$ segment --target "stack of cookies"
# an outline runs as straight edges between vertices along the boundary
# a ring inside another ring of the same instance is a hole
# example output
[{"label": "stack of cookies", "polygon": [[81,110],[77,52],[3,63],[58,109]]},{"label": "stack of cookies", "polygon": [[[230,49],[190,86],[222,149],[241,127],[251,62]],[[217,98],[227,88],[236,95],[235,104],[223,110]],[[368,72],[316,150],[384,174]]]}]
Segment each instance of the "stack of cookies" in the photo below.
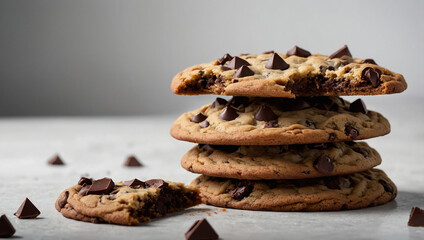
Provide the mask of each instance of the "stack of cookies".
[{"label": "stack of cookies", "polygon": [[296,46],[285,54],[270,51],[260,54],[244,54],[233,57],[227,54],[215,61],[193,66],[176,75],[172,82],[171,88],[174,93],[188,95],[206,94],[229,95],[231,99],[217,98],[213,103],[183,114],[174,122],[170,134],[177,139],[197,143],[182,159],[181,165],[190,172],[202,174],[191,183],[199,189],[203,203],[224,207],[255,210],[292,211],[318,211],[354,209],[383,204],[394,199],[397,193],[396,186],[383,171],[373,168],[381,163],[381,157],[377,151],[361,140],[385,135],[390,132],[390,125],[387,119],[377,112],[368,110],[361,98],[351,103],[339,97],[350,95],[373,95],[399,93],[405,90],[407,85],[402,75],[390,71],[376,64],[375,60],[354,58],[346,45],[329,56],[314,54]]}]

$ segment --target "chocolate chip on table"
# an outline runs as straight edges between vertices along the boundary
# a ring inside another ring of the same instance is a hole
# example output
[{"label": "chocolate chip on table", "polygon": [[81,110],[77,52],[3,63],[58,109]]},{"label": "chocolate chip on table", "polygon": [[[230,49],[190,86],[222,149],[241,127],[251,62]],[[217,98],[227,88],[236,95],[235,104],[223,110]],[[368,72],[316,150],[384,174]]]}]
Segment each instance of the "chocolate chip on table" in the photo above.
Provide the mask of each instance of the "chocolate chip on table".
[{"label": "chocolate chip on table", "polygon": [[332,172],[334,170],[334,166],[333,161],[329,156],[325,155],[321,155],[320,157],[315,160],[313,165],[315,169],[319,172],[324,174],[328,174]]},{"label": "chocolate chip on table", "polygon": [[418,207],[413,207],[411,211],[408,223],[408,226],[420,227],[424,227],[424,210]]},{"label": "chocolate chip on table", "polygon": [[291,50],[287,51],[287,54],[286,52],[287,57],[294,55],[296,56],[303,57],[307,57],[311,55],[312,54],[308,51],[299,47],[296,44]]},{"label": "chocolate chip on table", "polygon": [[241,78],[254,75],[254,72],[248,67],[244,65],[240,67],[234,75],[233,77],[236,78]]},{"label": "chocolate chip on table", "polygon": [[223,109],[223,111],[219,114],[219,118],[220,118],[226,121],[230,121],[236,119],[239,115],[235,109],[230,106],[228,106]]},{"label": "chocolate chip on table", "polygon": [[40,212],[31,201],[27,198],[26,198],[17,211],[17,212],[14,213],[15,216],[21,219],[31,219],[36,218],[39,214],[40,216]]},{"label": "chocolate chip on table", "polygon": [[200,113],[196,114],[196,115],[192,117],[190,121],[192,122],[199,123],[203,121],[208,117],[202,114],[203,113]]},{"label": "chocolate chip on table", "polygon": [[136,179],[133,179],[128,181],[124,181],[124,185],[132,188],[145,188],[145,184],[144,182],[140,180],[135,178]]},{"label": "chocolate chip on table", "polygon": [[235,57],[229,62],[228,67],[232,69],[237,69],[243,66],[250,66],[250,64],[245,60],[236,56],[237,57]]},{"label": "chocolate chip on table", "polygon": [[63,196],[63,197],[58,200],[58,204],[60,208],[64,208],[67,202],[67,200],[69,196],[69,192],[67,191],[66,191]]},{"label": "chocolate chip on table", "polygon": [[101,178],[103,179],[96,180],[92,182],[92,186],[91,184],[90,187],[87,193],[88,194],[94,194],[98,195],[103,194],[109,194],[113,189],[115,185],[112,179],[108,178]]},{"label": "chocolate chip on table", "polygon": [[378,182],[383,186],[385,191],[393,194],[394,193],[394,189],[393,188],[390,184],[385,181],[380,179]]},{"label": "chocolate chip on table", "polygon": [[255,112],[254,118],[255,120],[262,121],[272,121],[278,119],[278,117],[272,110],[272,109],[267,106],[260,106],[260,107],[256,113]]},{"label": "chocolate chip on table", "polygon": [[1,238],[5,238],[12,237],[16,231],[15,230],[13,226],[10,222],[6,216],[7,215],[1,215],[0,220],[0,236]]},{"label": "chocolate chip on table", "polygon": [[226,53],[222,58],[218,59],[218,63],[221,65],[223,65],[228,61],[229,61],[233,58],[230,54]]},{"label": "chocolate chip on table", "polygon": [[352,139],[356,139],[358,137],[359,133],[359,131],[351,126],[350,125],[346,125],[345,128],[345,132],[346,136],[348,136]]},{"label": "chocolate chip on table", "polygon": [[367,64],[371,64],[378,65],[374,60],[369,58],[370,59],[364,59],[362,63]]},{"label": "chocolate chip on table", "polygon": [[269,121],[271,122],[266,122],[263,128],[278,128],[279,126],[278,122],[273,122]]},{"label": "chocolate chip on table", "polygon": [[59,155],[56,155],[52,157],[48,162],[49,165],[65,165],[63,161],[62,160]]},{"label": "chocolate chip on table", "polygon": [[203,121],[199,124],[201,128],[205,128],[209,127],[210,123],[209,122],[205,120],[206,121]]},{"label": "chocolate chip on table", "polygon": [[81,177],[78,183],[78,185],[84,186],[87,185],[91,185],[92,183],[92,179],[84,177]]},{"label": "chocolate chip on table", "polygon": [[212,227],[205,218],[204,219],[198,220],[193,224],[185,234],[185,236],[186,240],[216,240],[220,237],[218,235]]},{"label": "chocolate chip on table", "polygon": [[329,56],[330,59],[337,58],[342,58],[340,57],[347,56],[352,57],[352,56],[347,46],[348,45],[344,45],[344,46]]},{"label": "chocolate chip on table", "polygon": [[360,112],[364,114],[367,114],[367,109],[365,103],[360,99],[358,99],[356,100],[350,104],[349,109],[349,111],[354,112]]},{"label": "chocolate chip on table", "polygon": [[365,67],[362,72],[361,79],[367,81],[371,82],[372,86],[376,87],[379,83],[380,79],[380,73],[375,70],[371,67]]},{"label": "chocolate chip on table", "polygon": [[131,155],[130,157],[129,155],[124,163],[124,166],[131,167],[139,167],[143,165],[141,163],[135,156]]},{"label": "chocolate chip on table", "polygon": [[230,194],[233,199],[239,201],[246,197],[250,195],[253,189],[253,186],[247,182],[246,181],[242,181],[237,184],[236,188],[231,191]]},{"label": "chocolate chip on table", "polygon": [[211,104],[211,108],[215,108],[219,106],[225,105],[229,102],[228,101],[222,98],[219,98],[219,97]]},{"label": "chocolate chip on table", "polygon": [[268,69],[272,69],[285,70],[289,68],[289,64],[288,64],[276,53],[274,53],[268,61],[265,66]]},{"label": "chocolate chip on table", "polygon": [[150,179],[152,180],[147,180],[145,183],[147,187],[151,187],[160,188],[168,187],[169,184],[163,180],[161,179]]}]

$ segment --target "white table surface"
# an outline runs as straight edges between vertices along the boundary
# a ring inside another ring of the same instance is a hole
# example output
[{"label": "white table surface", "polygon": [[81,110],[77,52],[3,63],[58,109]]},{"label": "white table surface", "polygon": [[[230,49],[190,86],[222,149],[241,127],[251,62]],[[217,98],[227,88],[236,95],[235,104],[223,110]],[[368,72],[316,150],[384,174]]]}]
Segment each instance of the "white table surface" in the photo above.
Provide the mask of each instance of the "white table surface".
[{"label": "white table surface", "polygon": [[[399,101],[394,97],[369,99],[369,108],[378,109],[392,122],[392,133],[386,136],[368,140],[369,144],[380,152],[384,163],[380,166],[398,186],[399,194],[395,201],[381,206],[352,211],[301,213],[289,213],[234,210],[228,208],[226,212],[211,206],[201,205],[183,212],[134,227],[129,227],[105,224],[93,224],[71,220],[63,217],[54,209],[54,202],[61,191],[76,183],[82,175],[87,174],[92,178],[110,177],[117,181],[130,179],[136,177],[140,179],[159,178],[188,183],[196,177],[179,166],[181,156],[194,144],[177,141],[169,136],[169,128],[178,114],[163,116],[80,118],[71,117],[53,118],[0,118],[0,214],[6,214],[17,230],[15,236],[30,239],[184,239],[184,234],[194,221],[201,218],[207,218],[222,239],[402,239],[424,239],[424,228],[407,227],[410,209],[414,206],[424,207],[424,114],[423,99],[405,100]],[[41,210],[41,214],[36,220],[20,220],[13,215],[26,196]],[[134,154],[146,165],[141,168],[128,169],[121,165],[128,154]],[[59,153],[67,164],[62,167],[48,166],[45,161],[55,153]]]}]

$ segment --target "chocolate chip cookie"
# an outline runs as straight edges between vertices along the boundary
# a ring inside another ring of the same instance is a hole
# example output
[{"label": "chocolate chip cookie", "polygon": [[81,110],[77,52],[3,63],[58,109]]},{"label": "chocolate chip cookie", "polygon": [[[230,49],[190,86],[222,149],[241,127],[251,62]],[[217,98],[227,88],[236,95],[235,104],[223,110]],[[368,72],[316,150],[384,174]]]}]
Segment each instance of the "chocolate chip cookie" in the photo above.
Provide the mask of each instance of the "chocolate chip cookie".
[{"label": "chocolate chip cookie", "polygon": [[299,144],[333,142],[347,141],[365,139],[384,135],[390,133],[390,123],[380,114],[373,111],[368,111],[363,101],[359,99],[351,103],[338,97],[321,97],[289,99],[285,98],[262,98],[234,97],[228,101],[218,97],[213,103],[196,110],[185,113],[176,120],[171,129],[171,135],[180,140],[206,144],[223,145],[276,145]]},{"label": "chocolate chip cookie", "polygon": [[199,188],[201,198],[203,203],[221,207],[227,207],[250,210],[293,211],[328,211],[348,209],[355,209],[384,204],[394,199],[397,194],[397,189],[393,182],[389,179],[383,171],[377,169],[373,169],[362,172],[340,176],[309,179],[293,180],[262,180],[254,181],[211,177],[202,175],[194,180],[191,185]]},{"label": "chocolate chip cookie", "polygon": [[272,51],[260,54],[246,54],[234,57],[228,54],[217,60],[207,63],[199,64],[186,69],[175,76],[171,84],[171,90],[177,94],[193,95],[202,94],[214,94],[240,96],[275,97],[324,96],[370,95],[400,93],[406,89],[407,85],[402,75],[391,71],[376,64],[375,60],[354,58],[346,46],[329,56],[311,53],[296,46],[285,54]]},{"label": "chocolate chip cookie", "polygon": [[338,175],[344,175],[367,170],[381,163],[381,158],[377,151],[364,142],[342,142],[338,143],[325,143],[305,145],[261,146],[208,145],[199,145],[194,147],[183,156],[181,164],[185,169],[194,173],[201,173],[209,176],[231,178],[255,180],[266,179],[299,179]]},{"label": "chocolate chip cookie", "polygon": [[178,211],[199,204],[199,198],[198,192],[195,188],[183,186],[185,184],[165,181],[160,179],[152,179],[145,182],[135,179],[129,181],[114,183],[112,179],[106,178],[93,181],[87,178],[81,178],[78,184],[69,188],[61,193],[55,204],[56,209],[61,212],[63,216],[77,220],[96,223],[111,223],[123,225],[136,225],[142,222],[149,221],[151,218],[164,216],[167,213]]}]

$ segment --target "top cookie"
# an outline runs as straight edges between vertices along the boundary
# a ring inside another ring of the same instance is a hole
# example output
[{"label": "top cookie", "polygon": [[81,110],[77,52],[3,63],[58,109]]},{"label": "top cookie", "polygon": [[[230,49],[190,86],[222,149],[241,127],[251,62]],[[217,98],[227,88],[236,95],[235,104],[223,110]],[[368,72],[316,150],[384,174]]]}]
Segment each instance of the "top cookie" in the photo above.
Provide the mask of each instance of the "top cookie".
[{"label": "top cookie", "polygon": [[187,95],[210,94],[241,96],[276,97],[319,96],[374,95],[400,93],[406,89],[407,85],[402,75],[379,66],[371,59],[365,59],[353,58],[346,46],[329,56],[313,54],[296,46],[285,54],[270,52],[259,54],[245,54],[235,57],[225,54],[222,58],[209,63],[199,64],[188,68],[176,75],[172,81],[171,89],[174,93]]}]

